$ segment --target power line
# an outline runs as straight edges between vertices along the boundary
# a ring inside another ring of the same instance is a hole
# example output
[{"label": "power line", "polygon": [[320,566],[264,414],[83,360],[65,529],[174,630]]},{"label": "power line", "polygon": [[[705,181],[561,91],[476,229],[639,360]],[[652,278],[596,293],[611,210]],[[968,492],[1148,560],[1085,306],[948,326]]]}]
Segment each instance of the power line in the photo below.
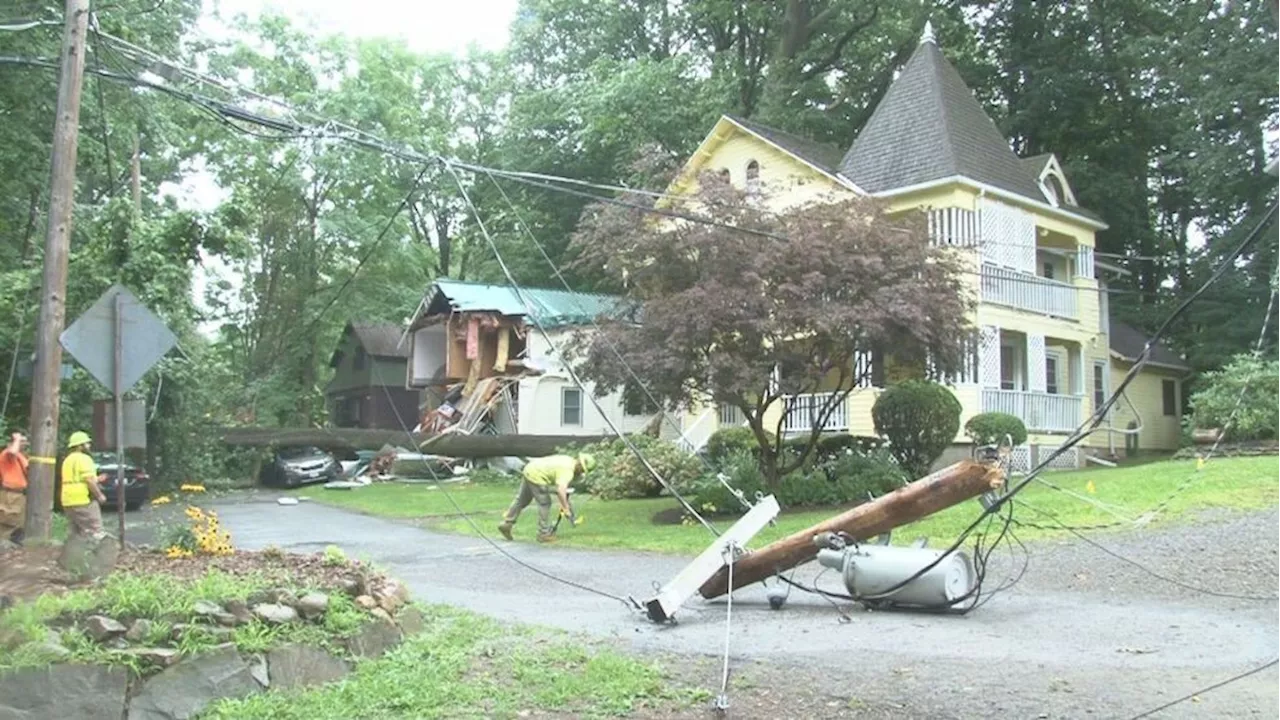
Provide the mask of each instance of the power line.
[{"label": "power line", "polygon": [[[465,202],[492,251],[499,266],[516,296],[526,308],[527,316],[532,322],[556,357],[563,359],[564,355],[547,331],[533,305],[515,278],[474,205],[464,184],[452,165],[446,164],[447,169],[453,177]],[[593,392],[584,392],[611,431],[624,443],[650,475],[679,501],[686,511],[715,536],[719,536],[719,531],[694,508],[691,503],[652,466],[639,449],[616,425],[600,405]],[[562,362],[564,368],[576,385],[584,388],[584,383],[570,362]]]},{"label": "power line", "polygon": [[1199,696],[1252,676],[1280,663],[1280,657],[1259,666],[1209,686],[1200,689],[1157,707],[1133,716],[1128,720],[1140,720],[1187,701],[1195,699]]}]

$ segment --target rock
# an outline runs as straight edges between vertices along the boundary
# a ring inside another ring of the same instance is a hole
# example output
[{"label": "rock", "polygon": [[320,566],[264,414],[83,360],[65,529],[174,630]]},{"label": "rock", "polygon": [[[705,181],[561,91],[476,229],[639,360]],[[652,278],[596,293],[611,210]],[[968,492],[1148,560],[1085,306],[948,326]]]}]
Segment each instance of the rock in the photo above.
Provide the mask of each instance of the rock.
[{"label": "rock", "polygon": [[237,599],[229,600],[224,603],[225,610],[234,617],[237,625],[247,624],[253,620],[253,616],[248,606],[244,601]]},{"label": "rock", "polygon": [[344,677],[349,671],[347,664],[340,659],[316,647],[305,645],[288,645],[270,651],[268,655],[268,663],[271,687],[286,690],[314,686],[336,681]]},{"label": "rock", "polygon": [[213,617],[224,612],[223,608],[216,603],[205,600],[197,600],[194,605],[194,614],[201,617]]},{"label": "rock", "polygon": [[234,614],[227,612],[220,612],[211,616],[214,621],[218,624],[225,627],[234,627],[240,624],[239,620]]},{"label": "rock", "polygon": [[409,595],[406,587],[398,581],[392,579],[388,579],[383,582],[382,586],[373,592],[373,597],[377,600],[378,605],[393,615],[403,606],[408,603]]},{"label": "rock", "polygon": [[109,649],[116,650],[124,650],[129,648],[129,642],[123,637],[114,637],[104,642],[103,646]]},{"label": "rock", "polygon": [[250,671],[255,681],[264,688],[270,687],[270,681],[267,660],[264,655],[258,654],[252,657],[249,662]]},{"label": "rock", "polygon": [[377,658],[399,645],[403,638],[400,629],[394,624],[380,619],[369,623],[356,635],[348,639],[347,643],[348,649],[353,655],[363,658]]},{"label": "rock", "polygon": [[86,579],[95,580],[104,576],[114,568],[119,556],[119,543],[108,535],[99,540],[93,540],[85,536],[72,534],[63,545],[58,562],[59,566],[78,579]]},{"label": "rock", "polygon": [[72,652],[60,643],[47,641],[31,645],[31,650],[41,658],[51,662],[55,662],[69,658]]},{"label": "rock", "polygon": [[379,606],[378,601],[371,596],[367,595],[360,595],[355,598],[356,604],[363,609],[368,610],[372,610]]},{"label": "rock", "polygon": [[147,619],[136,619],[130,626],[124,637],[131,642],[140,642],[146,639],[152,631],[153,625],[151,621]]},{"label": "rock", "polygon": [[386,610],[381,607],[377,607],[370,611],[370,613],[373,617],[385,622],[393,622],[393,618]]},{"label": "rock", "polygon": [[[196,716],[210,704],[223,698],[241,698],[262,690],[248,665],[240,656],[233,645],[227,644],[218,647],[211,652],[171,666],[143,683],[131,699],[128,720],[185,720]],[[115,720],[121,716],[117,713]]]},{"label": "rock", "polygon": [[354,598],[359,596],[365,594],[365,589],[364,584],[360,578],[352,576],[348,576],[339,581],[339,588],[346,594]]},{"label": "rock", "polygon": [[28,720],[60,720],[73,718],[88,720],[120,720],[125,711],[125,696],[129,679],[128,669],[94,665],[60,664],[36,668],[28,668],[0,675],[0,718]]},{"label": "rock", "polygon": [[197,624],[178,623],[172,626],[171,633],[171,639],[175,642],[180,642],[187,634],[192,633],[199,635],[206,635],[213,640],[219,642],[229,641],[234,634],[234,630],[226,627]]},{"label": "rock", "polygon": [[282,604],[263,603],[255,605],[252,609],[253,614],[265,622],[272,624],[285,624],[294,621],[298,618],[298,613],[292,606]]},{"label": "rock", "polygon": [[402,610],[397,618],[398,624],[404,636],[409,637],[416,635],[422,632],[425,627],[425,620],[421,611],[417,607],[409,606]]},{"label": "rock", "polygon": [[168,667],[178,662],[181,658],[181,654],[178,650],[169,648],[132,648],[124,650],[121,654],[135,657],[158,667]]},{"label": "rock", "polygon": [[326,594],[318,592],[310,592],[299,599],[297,609],[305,619],[314,619],[324,614],[327,610],[329,602],[329,598]]},{"label": "rock", "polygon": [[85,629],[91,638],[99,642],[104,642],[123,635],[127,632],[127,628],[114,619],[101,615],[88,616],[85,622]]}]

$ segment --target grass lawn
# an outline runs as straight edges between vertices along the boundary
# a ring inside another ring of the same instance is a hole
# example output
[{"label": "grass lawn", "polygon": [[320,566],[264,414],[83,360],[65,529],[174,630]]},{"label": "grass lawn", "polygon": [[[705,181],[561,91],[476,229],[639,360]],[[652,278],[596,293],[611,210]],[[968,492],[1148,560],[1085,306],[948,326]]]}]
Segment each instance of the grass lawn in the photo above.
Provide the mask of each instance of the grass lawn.
[{"label": "grass lawn", "polygon": [[299,692],[271,692],[217,704],[202,717],[231,720],[345,720],[349,718],[417,718],[514,717],[534,709],[579,717],[622,715],[638,709],[660,705],[679,707],[702,699],[690,690],[666,690],[663,674],[656,664],[627,657],[611,649],[592,647],[526,627],[503,625],[473,613],[445,606],[426,606],[426,629],[381,659],[359,663],[352,675],[341,682]]},{"label": "grass lawn", "polygon": [[[1191,477],[1196,476],[1155,521],[1159,524],[1199,510],[1213,508],[1258,509],[1276,505],[1280,497],[1277,480],[1280,466],[1276,457],[1215,459],[1197,473],[1195,460],[1162,461],[1112,469],[1104,468],[1046,474],[1047,481],[1105,503],[1131,518],[1150,510]],[[316,501],[380,516],[420,520],[430,528],[474,535],[471,525],[457,514],[444,489],[487,535],[496,537],[501,515],[514,496],[516,480],[508,484],[458,484],[439,489],[426,485],[382,483],[351,491],[331,491],[309,487],[304,493]],[[695,555],[704,548],[710,535],[699,526],[654,524],[653,515],[676,506],[673,498],[604,501],[584,495],[574,497],[575,508],[584,523],[573,529],[563,523],[558,534],[560,545],[589,548],[620,548]],[[1104,524],[1116,518],[1076,498],[1032,482],[1018,497],[1040,509],[1050,511],[1071,525]],[[905,543],[921,536],[930,537],[933,545],[956,536],[982,511],[975,499],[894,531],[895,542]],[[756,548],[839,513],[840,507],[783,512],[775,527],[766,528],[751,544]],[[532,541],[536,530],[536,505],[524,511],[514,532],[518,541]],[[1025,521],[1052,525],[1051,521],[1023,508],[1015,515]],[[1025,539],[1065,533],[1025,528],[1019,535]],[[722,517],[711,520],[721,531],[731,525],[734,518]]]}]

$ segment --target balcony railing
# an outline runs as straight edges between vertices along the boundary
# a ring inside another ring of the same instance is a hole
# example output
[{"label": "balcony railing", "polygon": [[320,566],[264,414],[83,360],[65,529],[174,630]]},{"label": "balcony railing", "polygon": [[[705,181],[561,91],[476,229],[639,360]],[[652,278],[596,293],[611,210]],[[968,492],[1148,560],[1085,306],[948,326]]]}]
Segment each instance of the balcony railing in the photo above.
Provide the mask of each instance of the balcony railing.
[{"label": "balcony railing", "polygon": [[1078,319],[1077,302],[1077,289],[1071,285],[985,263],[981,272],[981,289],[983,301],[1067,319]]},{"label": "balcony railing", "polygon": [[1029,431],[1044,432],[1072,432],[1081,424],[1082,398],[1078,396],[984,388],[982,395],[982,411],[987,412],[1000,412],[1014,415],[1021,419]]},{"label": "balcony railing", "polygon": [[[826,408],[841,393],[815,393],[784,397],[783,401],[788,409],[783,425],[783,434],[795,434],[811,432]],[[841,400],[830,412],[820,430],[826,432],[848,431],[849,425],[848,403]]]}]

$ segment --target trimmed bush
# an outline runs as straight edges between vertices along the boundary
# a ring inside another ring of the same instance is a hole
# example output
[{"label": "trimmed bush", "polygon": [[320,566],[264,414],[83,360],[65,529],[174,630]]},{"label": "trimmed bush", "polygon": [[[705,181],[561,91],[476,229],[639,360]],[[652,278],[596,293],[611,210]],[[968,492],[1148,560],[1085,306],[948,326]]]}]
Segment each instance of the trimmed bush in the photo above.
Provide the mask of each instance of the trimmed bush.
[{"label": "trimmed bush", "polygon": [[1008,413],[992,412],[977,414],[967,422],[964,427],[966,433],[976,445],[995,445],[1004,441],[1006,435],[1011,437],[1013,446],[1023,445],[1027,439],[1027,431],[1024,423],[1017,417]]},{"label": "trimmed bush", "polygon": [[705,448],[706,455],[712,463],[718,463],[732,455],[738,454],[742,452],[756,452],[759,446],[758,442],[750,428],[738,426],[720,428],[708,438]]},{"label": "trimmed bush", "polygon": [[[593,453],[597,461],[597,467],[585,475],[576,485],[579,490],[607,500],[629,498],[655,497],[663,493],[663,487],[637,458],[620,437],[584,447],[577,451]],[[702,474],[703,468],[699,460],[673,443],[640,433],[627,436],[641,453],[650,466],[677,489],[690,485]]]},{"label": "trimmed bush", "polygon": [[[780,504],[785,508],[859,504],[900,487],[909,479],[886,450],[877,450],[866,453],[847,450],[830,459],[807,465],[801,470],[788,474],[781,479],[774,493]],[[750,502],[755,502],[756,493],[768,494],[763,478],[753,453],[741,451],[725,458],[720,465],[728,483],[743,493]],[[692,502],[702,513],[741,514],[745,509],[729,490],[713,476],[703,476],[691,488]]]},{"label": "trimmed bush", "polygon": [[932,464],[954,440],[960,428],[961,404],[949,389],[939,384],[927,381],[911,380],[888,388],[878,397],[872,409],[873,419],[877,433],[889,440],[889,449],[900,465],[915,479],[927,475]]},{"label": "trimmed bush", "polygon": [[[1222,370],[1204,374],[1197,383],[1198,388],[1190,398],[1193,426],[1202,429],[1227,429],[1226,439],[1233,441],[1266,440],[1278,438],[1278,413],[1277,386],[1280,381],[1280,365],[1275,358],[1264,360],[1248,354],[1236,355]],[[1240,404],[1230,428],[1225,428],[1239,400]]]}]

